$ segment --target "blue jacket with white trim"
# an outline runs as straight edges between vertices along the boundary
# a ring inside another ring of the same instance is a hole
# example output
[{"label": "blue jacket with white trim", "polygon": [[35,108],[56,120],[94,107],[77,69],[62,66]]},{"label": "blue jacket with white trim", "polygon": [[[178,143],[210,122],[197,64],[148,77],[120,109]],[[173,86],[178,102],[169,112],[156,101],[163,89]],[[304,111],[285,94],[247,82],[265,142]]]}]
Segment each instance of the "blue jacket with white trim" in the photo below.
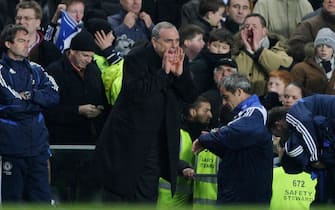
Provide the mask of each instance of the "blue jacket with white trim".
[{"label": "blue jacket with white trim", "polygon": [[[49,147],[48,140],[48,131],[45,125],[44,118],[41,112],[44,109],[56,105],[59,101],[58,87],[53,78],[46,73],[41,66],[28,60],[18,61],[12,60],[5,53],[0,61],[0,155],[10,155],[19,157],[32,156],[47,152]],[[28,91],[31,95],[29,100],[24,100],[19,93]]]},{"label": "blue jacket with white trim", "polygon": [[261,104],[257,95],[252,95],[241,103],[235,108],[234,112],[238,113],[233,121],[226,126],[222,127],[217,131],[204,134],[199,137],[199,141],[201,145],[222,158],[219,168],[218,179],[218,203],[269,203],[271,197],[272,187],[272,174],[273,170],[272,155],[273,155],[271,134],[266,127],[267,114],[266,110]]},{"label": "blue jacket with white trim", "polygon": [[[285,152],[282,161],[282,165],[287,173],[299,173],[302,171],[310,171],[310,163],[321,161],[328,161],[322,159],[325,157],[322,152],[323,150],[324,137],[323,130],[327,129],[321,127],[322,121],[328,121],[330,122],[335,119],[335,96],[329,95],[316,94],[311,96],[300,99],[299,101],[290,108],[286,116],[286,120],[289,126],[290,134],[288,139],[285,143]],[[329,134],[333,133],[335,127],[333,123],[333,127],[329,127]],[[325,119],[320,120],[321,115]]]}]

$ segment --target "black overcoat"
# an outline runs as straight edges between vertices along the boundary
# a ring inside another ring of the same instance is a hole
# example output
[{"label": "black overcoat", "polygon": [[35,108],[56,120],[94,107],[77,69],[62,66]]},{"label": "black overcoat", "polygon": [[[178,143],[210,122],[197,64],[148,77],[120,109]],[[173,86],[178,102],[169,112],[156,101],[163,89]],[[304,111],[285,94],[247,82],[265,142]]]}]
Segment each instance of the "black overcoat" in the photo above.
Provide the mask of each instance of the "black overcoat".
[{"label": "black overcoat", "polygon": [[[95,144],[106,120],[109,111],[109,107],[105,93],[105,91],[101,77],[101,73],[95,62],[92,62],[86,66],[84,77],[82,79],[73,67],[66,54],[63,57],[50,65],[46,70],[55,80],[59,87],[60,99],[60,103],[54,107],[44,111],[47,126],[49,130],[50,138],[49,136],[50,144],[80,145]],[[104,106],[104,111],[98,116],[94,118],[88,118],[79,114],[78,107],[85,104],[100,105]]]},{"label": "black overcoat", "polygon": [[108,118],[97,145],[96,151],[98,162],[102,171],[102,176],[101,180],[104,188],[125,198],[132,198],[140,175],[144,167],[146,156],[149,152],[150,146],[153,141],[159,141],[160,149],[160,159],[161,177],[171,181],[173,191],[175,188],[180,138],[179,133],[179,111],[183,102],[192,102],[195,98],[197,94],[192,80],[190,74],[185,65],[183,74],[177,78],[171,74],[166,74],[162,67],[162,60],[155,51],[151,44],[147,45],[134,49],[125,57],[124,70],[121,92]]}]

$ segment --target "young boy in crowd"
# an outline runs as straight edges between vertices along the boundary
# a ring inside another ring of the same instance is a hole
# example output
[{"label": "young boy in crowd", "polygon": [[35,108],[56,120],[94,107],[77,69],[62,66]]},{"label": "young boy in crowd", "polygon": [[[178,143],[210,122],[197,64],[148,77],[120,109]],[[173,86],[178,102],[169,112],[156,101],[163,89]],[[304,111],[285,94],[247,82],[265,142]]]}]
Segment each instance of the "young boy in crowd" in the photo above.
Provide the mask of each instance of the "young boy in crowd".
[{"label": "young boy in crowd", "polygon": [[180,44],[189,60],[192,61],[200,52],[203,48],[205,44],[203,37],[204,31],[198,26],[193,24],[190,24],[183,26],[179,29],[180,39]]},{"label": "young boy in crowd", "polygon": [[204,38],[205,42],[207,42],[209,37],[209,33],[214,29],[221,28],[222,23],[223,15],[225,11],[225,5],[222,0],[200,0],[199,6],[198,9],[198,18],[191,23],[198,25],[204,30]]},{"label": "young boy in crowd", "polygon": [[211,32],[206,46],[199,54],[190,64],[190,70],[193,76],[195,83],[197,86],[199,93],[202,93],[212,88],[213,87],[217,87],[213,79],[213,71],[216,65],[221,58],[231,58],[231,51],[233,47],[233,37],[231,33],[225,29],[216,29]]},{"label": "young boy in crowd", "polygon": [[300,82],[306,90],[312,93],[328,94],[333,95],[335,94],[335,74],[333,73],[335,68],[335,58],[334,54],[335,50],[335,33],[329,28],[321,28],[318,32],[316,37],[314,43],[310,43],[305,46],[305,57],[304,61],[298,63],[292,67],[291,73],[295,81]]}]

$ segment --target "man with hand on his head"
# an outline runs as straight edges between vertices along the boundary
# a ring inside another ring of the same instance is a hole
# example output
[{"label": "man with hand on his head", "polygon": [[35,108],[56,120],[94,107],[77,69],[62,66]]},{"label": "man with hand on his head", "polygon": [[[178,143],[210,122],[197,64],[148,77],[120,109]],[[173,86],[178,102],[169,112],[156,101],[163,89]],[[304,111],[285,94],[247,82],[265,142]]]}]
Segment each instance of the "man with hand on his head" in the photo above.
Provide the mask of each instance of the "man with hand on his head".
[{"label": "man with hand on his head", "polygon": [[114,104],[117,98],[121,88],[123,72],[123,67],[124,59],[120,56],[120,52],[115,50],[115,38],[111,27],[107,20],[98,18],[92,18],[87,21],[86,22],[85,26],[87,30],[95,38],[95,42],[99,48],[95,54],[94,53],[93,60],[95,61],[101,72],[102,81],[103,81],[105,89],[105,93],[109,104]]}]

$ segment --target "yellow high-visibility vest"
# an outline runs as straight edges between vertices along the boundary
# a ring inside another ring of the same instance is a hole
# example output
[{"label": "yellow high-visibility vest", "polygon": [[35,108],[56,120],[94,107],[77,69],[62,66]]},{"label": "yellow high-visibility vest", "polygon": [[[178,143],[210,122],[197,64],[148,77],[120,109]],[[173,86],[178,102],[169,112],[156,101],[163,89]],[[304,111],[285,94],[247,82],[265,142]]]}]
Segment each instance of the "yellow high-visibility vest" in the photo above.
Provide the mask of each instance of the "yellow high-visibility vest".
[{"label": "yellow high-visibility vest", "polygon": [[121,90],[123,73],[123,67],[124,59],[122,59],[118,62],[114,64],[109,64],[106,59],[105,57],[95,54],[94,55],[94,60],[96,63],[101,72],[101,75],[102,79],[105,89],[105,93],[109,104],[110,104],[114,105],[117,98]]},{"label": "yellow high-visibility vest", "polygon": [[194,181],[193,204],[195,209],[204,207],[204,205],[209,206],[215,206],[217,198],[217,175],[220,159],[214,154],[207,150],[203,150],[205,151],[200,152],[196,158],[196,176]]},{"label": "yellow high-visibility vest", "polygon": [[299,210],[310,210],[310,205],[315,198],[315,187],[317,183],[316,179],[312,180],[310,174],[304,172],[297,174],[287,174],[282,167],[274,168],[273,174],[272,195],[270,206],[270,210],[296,209]]},{"label": "yellow high-visibility vest", "polygon": [[[192,199],[193,185],[192,180],[182,177],[178,176],[177,179],[176,191],[173,197],[171,195],[171,188],[170,183],[162,178],[160,178],[159,183],[159,193],[157,206],[166,209],[172,207],[184,206],[190,204],[190,200]],[[194,156],[192,152],[192,141],[191,137],[187,131],[180,129],[180,146],[179,159],[187,162],[191,167],[194,162]]]}]

